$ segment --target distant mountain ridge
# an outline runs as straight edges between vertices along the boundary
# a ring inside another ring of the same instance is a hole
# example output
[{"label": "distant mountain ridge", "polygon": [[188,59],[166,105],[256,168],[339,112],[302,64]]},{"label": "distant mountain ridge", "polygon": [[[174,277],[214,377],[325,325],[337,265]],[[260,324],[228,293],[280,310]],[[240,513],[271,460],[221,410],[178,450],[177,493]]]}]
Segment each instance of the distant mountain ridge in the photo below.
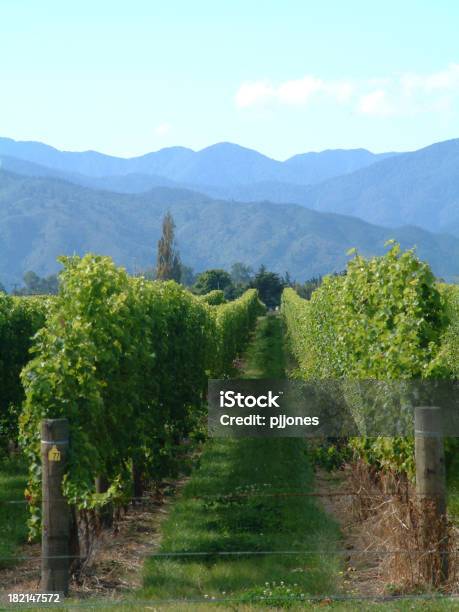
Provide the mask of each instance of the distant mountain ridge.
[{"label": "distant mountain ridge", "polygon": [[255,151],[227,143],[220,143],[197,152],[181,147],[175,147],[129,159],[118,158],[90,151],[80,153],[62,152],[41,143],[23,142],[0,138],[0,164],[4,169],[25,175],[55,177],[93,188],[122,193],[140,193],[159,187],[192,189],[216,198],[243,201],[270,201],[280,203],[296,203],[319,211],[340,213],[354,216],[375,224],[388,226],[417,225],[429,230],[459,234],[459,139],[440,142],[409,153],[391,153],[375,155],[363,149],[326,151],[296,155],[283,162],[273,160]]},{"label": "distant mountain ridge", "polygon": [[20,282],[24,271],[33,270],[43,276],[58,270],[56,256],[95,252],[112,256],[118,264],[126,266],[131,272],[154,265],[156,246],[163,216],[168,209],[176,222],[178,243],[183,261],[198,271],[213,267],[228,267],[236,261],[242,261],[256,268],[263,263],[280,274],[289,271],[292,277],[302,281],[316,275],[342,270],[347,262],[346,250],[355,246],[365,255],[383,253],[386,239],[395,238],[405,247],[418,246],[420,256],[430,262],[436,274],[450,280],[458,273],[459,239],[446,235],[436,235],[415,227],[389,229],[372,225],[351,217],[309,210],[299,205],[280,205],[267,202],[249,203],[227,202],[185,189],[158,187],[141,194],[122,194],[96,190],[52,177],[26,177],[0,169],[0,282],[9,287]]},{"label": "distant mountain ridge", "polygon": [[274,181],[299,185],[309,185],[366,166],[396,154],[392,153],[374,154],[364,149],[346,150],[329,150],[318,153],[307,153],[294,156],[284,162],[272,159],[253,150],[230,143],[218,143],[196,152],[183,147],[173,147],[131,158],[120,158],[99,153],[94,151],[78,152],[62,151],[41,143],[0,138],[0,156],[18,159],[51,168],[57,171],[101,179],[114,176],[139,175],[156,175],[179,184],[202,185],[213,187],[231,187],[235,185]]},{"label": "distant mountain ridge", "polygon": [[170,187],[181,188],[182,185],[164,177],[152,174],[151,175],[139,174],[118,175],[99,177],[86,175],[72,172],[68,172],[17,158],[6,156],[0,154],[0,169],[4,170],[25,176],[34,177],[46,177],[59,179],[79,185],[98,189],[122,193],[140,193],[145,192],[155,187]]},{"label": "distant mountain ridge", "polygon": [[353,215],[372,223],[390,226],[413,224],[434,231],[447,231],[459,236],[459,138],[437,143],[416,151],[399,155],[395,158],[388,158],[350,174],[332,178],[318,185],[312,186],[303,192],[301,204],[318,211],[325,211]]},{"label": "distant mountain ridge", "polygon": [[236,184],[227,188],[202,188],[208,195],[233,199],[239,201],[270,201],[280,203],[296,203],[318,211],[350,215],[375,224],[390,227],[399,227],[407,225],[415,225],[434,232],[447,232],[459,236],[459,139],[451,139],[411,152],[387,157],[348,173],[333,177],[319,183],[306,186],[279,182],[255,182],[249,185]]},{"label": "distant mountain ridge", "polygon": [[284,162],[278,162],[251,150],[227,143],[221,143],[197,152],[181,147],[174,147],[131,159],[117,158],[90,151],[81,153],[62,152],[42,144],[0,139],[0,283],[19,282],[23,272],[31,268],[42,275],[56,269],[55,257],[61,253],[95,251],[109,254],[131,269],[153,264],[154,243],[159,234],[160,219],[168,208],[175,216],[184,259],[199,270],[214,265],[227,267],[239,259],[254,266],[263,263],[280,272],[288,271],[299,279],[340,269],[345,266],[347,247],[356,246],[365,254],[379,253],[386,238],[397,238],[405,246],[419,245],[419,254],[429,260],[437,274],[450,279],[459,274],[457,239],[450,234],[459,237],[459,138],[446,141],[409,153],[375,155],[363,149],[335,150],[297,155]]}]

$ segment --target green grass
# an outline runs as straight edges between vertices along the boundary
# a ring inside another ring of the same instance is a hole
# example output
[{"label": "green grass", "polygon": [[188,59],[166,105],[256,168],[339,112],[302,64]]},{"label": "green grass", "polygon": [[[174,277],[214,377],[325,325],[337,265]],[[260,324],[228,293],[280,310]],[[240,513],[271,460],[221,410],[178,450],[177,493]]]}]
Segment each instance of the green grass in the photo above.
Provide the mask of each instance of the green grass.
[{"label": "green grass", "polygon": [[[336,549],[339,536],[338,527],[330,521],[314,501],[305,497],[267,497],[262,495],[274,491],[311,489],[312,471],[304,456],[304,442],[294,439],[227,439],[209,441],[200,465],[164,526],[161,552],[213,553],[207,557],[153,558],[146,563],[144,584],[146,596],[157,598],[188,598],[236,596],[255,596],[265,589],[265,583],[284,583],[300,593],[335,593],[340,563],[326,551]],[[222,557],[217,553],[241,551],[314,551],[313,555],[246,555]],[[251,493],[239,497],[235,493]]]},{"label": "green grass", "polygon": [[[428,612],[441,612],[453,610],[459,610],[459,603],[457,599],[447,598],[441,600],[415,599],[411,598],[405,600],[382,602],[367,600],[357,600],[342,602],[315,601],[311,600],[289,606],[275,607],[260,605],[232,603],[228,601],[227,604],[209,601],[205,603],[192,602],[164,603],[152,599],[138,600],[131,602],[126,601],[120,602],[115,600],[69,601],[63,606],[51,606],[55,612],[81,609],[88,610],[115,609],[119,612],[132,612],[141,610],[175,612],[208,612],[213,609],[217,612],[260,612],[264,610],[281,610],[288,609],[293,611],[302,610],[330,610],[342,612],[406,612],[416,610]],[[26,609],[32,609],[36,611],[49,610],[50,608],[31,606]]]},{"label": "green grass", "polygon": [[11,557],[18,553],[19,546],[26,541],[27,533],[26,523],[27,517],[26,504],[7,504],[4,502],[20,500],[24,500],[24,491],[26,484],[26,469],[24,463],[18,458],[0,458],[0,569],[15,564],[14,560],[5,559],[5,557]]},{"label": "green grass", "polygon": [[[298,595],[337,593],[341,560],[329,552],[341,546],[339,528],[323,511],[314,498],[265,495],[273,492],[312,489],[313,472],[305,456],[305,441],[298,439],[210,439],[203,453],[199,468],[195,471],[164,525],[161,552],[211,553],[204,556],[150,558],[145,567],[144,588],[138,597],[164,600],[171,599],[235,598],[249,605],[265,592],[273,592],[271,600],[282,601],[290,589]],[[244,377],[280,378],[284,376],[284,365],[281,322],[277,316],[261,317],[254,338],[246,354]],[[226,555],[220,554],[239,551],[266,552],[294,551],[294,554]]]},{"label": "green grass", "polygon": [[[433,612],[459,610],[459,601],[451,599],[437,600],[408,599],[400,601],[376,602],[365,600],[335,602],[307,600],[307,595],[326,595],[339,593],[341,561],[339,555],[327,553],[341,547],[338,527],[324,513],[319,504],[307,498],[292,498],[230,495],[236,492],[264,493],[275,490],[312,489],[313,473],[304,456],[304,442],[296,439],[250,439],[228,440],[208,440],[200,463],[163,526],[162,552],[211,552],[210,557],[150,558],[145,565],[144,587],[132,602],[111,602],[99,600],[68,603],[70,609],[115,609],[122,611],[153,610],[172,612],[205,612],[209,610],[251,612],[268,609],[267,602],[255,604],[254,599],[266,589],[266,583],[275,583],[270,609],[354,611],[389,612],[419,610]],[[285,365],[281,324],[278,316],[261,317],[253,339],[246,353],[244,378],[283,378]],[[240,550],[264,551],[271,550],[313,550],[313,555],[285,555],[222,557],[216,553]],[[287,588],[306,595],[305,602],[290,604],[284,598]],[[451,476],[459,470],[450,469],[450,490],[456,481]],[[227,603],[213,602],[212,597],[227,599]],[[187,604],[186,599],[198,600]],[[166,600],[179,600],[176,604]]]},{"label": "green grass", "polygon": [[[151,610],[204,612],[208,610],[250,612],[267,609],[314,610],[403,612],[413,610],[440,611],[459,610],[459,601],[451,599],[437,600],[409,599],[398,601],[376,602],[365,600],[334,602],[308,600],[308,596],[325,596],[340,593],[342,557],[332,551],[342,548],[338,526],[324,513],[319,502],[307,497],[270,497],[265,494],[274,491],[312,490],[314,474],[304,455],[305,444],[301,439],[241,439],[209,440],[194,473],[162,527],[163,537],[160,552],[213,553],[203,557],[151,557],[144,567],[144,588],[133,595],[134,600],[121,602],[103,600],[73,601],[58,609],[115,609],[124,611]],[[283,378],[285,363],[281,322],[275,315],[260,318],[253,340],[247,350],[243,378]],[[10,555],[25,539],[25,507],[10,506],[6,515],[0,503],[0,552],[6,544]],[[25,481],[24,467],[12,461],[0,467],[0,498],[21,499]],[[448,469],[449,507],[459,518],[459,457]],[[291,555],[253,555],[222,556],[217,553],[241,551],[286,551],[299,551]],[[304,598],[304,603],[289,602],[287,589]],[[264,603],[256,600],[264,591],[273,592]],[[227,603],[213,601],[211,597],[226,599]],[[300,554],[307,550],[314,554]]]},{"label": "green grass", "polygon": [[272,315],[269,315],[259,318],[253,341],[248,346],[245,357],[245,367],[242,377],[247,379],[264,378],[268,379],[285,378],[285,361],[284,342],[282,326],[282,322],[279,317]]}]

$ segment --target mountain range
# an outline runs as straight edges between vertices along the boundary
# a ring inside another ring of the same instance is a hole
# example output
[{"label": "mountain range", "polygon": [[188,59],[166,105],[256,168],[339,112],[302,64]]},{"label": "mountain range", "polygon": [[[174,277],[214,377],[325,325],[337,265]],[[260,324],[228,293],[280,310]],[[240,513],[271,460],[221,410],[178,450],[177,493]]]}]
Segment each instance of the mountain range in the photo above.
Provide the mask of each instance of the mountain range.
[{"label": "mountain range", "polygon": [[337,150],[300,154],[281,162],[237,145],[221,143],[196,152],[182,147],[175,147],[129,159],[113,157],[96,152],[64,152],[44,144],[0,138],[0,281],[9,286],[20,281],[22,274],[30,269],[44,275],[56,270],[55,256],[90,251],[111,254],[117,262],[133,270],[153,265],[162,216],[169,209],[176,220],[178,241],[183,260],[197,270],[218,266],[227,268],[237,260],[256,267],[262,263],[281,273],[288,270],[293,277],[303,280],[315,275],[340,270],[345,266],[347,248],[356,247],[364,254],[381,253],[386,239],[395,237],[405,246],[418,246],[419,254],[430,262],[438,275],[450,280],[458,274],[459,236],[459,140],[444,141],[413,152],[374,154],[363,149]]},{"label": "mountain range", "polygon": [[364,149],[334,150],[296,155],[281,163],[249,149],[228,143],[220,143],[197,152],[181,147],[174,147],[128,159],[109,156],[92,151],[82,152],[63,152],[44,144],[0,138],[0,166],[7,170],[31,176],[47,176],[64,179],[79,185],[121,193],[142,193],[156,187],[172,187],[197,191],[215,198],[246,202],[265,201],[300,204],[314,210],[351,215],[373,223],[389,227],[413,224],[432,231],[449,232],[459,236],[459,138],[437,143],[413,152],[374,154]]},{"label": "mountain range", "polygon": [[280,205],[268,202],[244,203],[216,200],[193,191],[160,186],[142,194],[119,194],[83,187],[60,179],[45,177],[27,177],[0,170],[0,280],[8,287],[18,283],[26,270],[33,270],[42,276],[58,270],[56,259],[59,255],[95,252],[112,256],[117,263],[135,271],[154,265],[156,248],[163,216],[169,210],[173,215],[177,229],[177,239],[183,261],[198,271],[214,267],[228,268],[234,262],[241,261],[256,268],[263,263],[271,269],[280,273],[287,271],[297,280],[344,269],[347,260],[346,251],[355,246],[365,255],[383,253],[386,239],[395,238],[405,247],[418,246],[419,255],[429,261],[438,275],[450,280],[456,274],[459,255],[459,239],[448,235],[436,235],[415,227],[388,229],[373,225],[352,217],[314,211],[295,204]]},{"label": "mountain range", "polygon": [[[15,158],[50,168],[60,172],[102,179],[115,176],[140,175],[159,177],[185,185],[202,185],[212,187],[232,187],[236,185],[271,181],[307,185],[316,183],[369,165],[380,160],[396,154],[390,153],[374,154],[364,149],[346,150],[334,150],[296,155],[283,162],[272,159],[256,151],[230,143],[219,143],[196,152],[184,147],[172,147],[132,158],[120,158],[102,154],[94,151],[76,152],[62,151],[41,143],[0,138],[0,156]],[[156,186],[153,182],[149,188]]]},{"label": "mountain range", "polygon": [[416,225],[430,231],[451,233],[459,237],[459,139],[454,139],[429,146],[413,152],[389,156],[350,172],[307,186],[275,182],[255,183],[248,185],[235,185],[230,189],[206,189],[205,194],[245,201],[264,200],[281,203],[297,203],[314,210],[355,216],[371,223],[392,227],[407,225]]}]

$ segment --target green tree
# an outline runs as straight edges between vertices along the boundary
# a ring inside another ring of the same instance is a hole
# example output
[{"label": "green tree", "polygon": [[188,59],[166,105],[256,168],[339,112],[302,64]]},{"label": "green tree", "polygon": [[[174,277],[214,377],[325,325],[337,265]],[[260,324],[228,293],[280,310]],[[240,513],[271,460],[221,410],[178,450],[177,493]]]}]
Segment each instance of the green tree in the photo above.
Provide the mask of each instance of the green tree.
[{"label": "green tree", "polygon": [[293,287],[299,296],[305,299],[310,299],[312,294],[315,290],[321,286],[322,282],[322,275],[317,277],[313,277],[302,284],[297,283],[293,285]]},{"label": "green tree", "polygon": [[197,294],[204,295],[214,290],[220,290],[227,291],[232,285],[232,281],[229,273],[222,269],[210,269],[198,275],[194,288],[194,289]]},{"label": "green tree", "polygon": [[253,269],[241,262],[235,262],[231,267],[230,273],[232,281],[235,285],[239,285],[248,286],[252,280],[253,274]]},{"label": "green tree", "polygon": [[287,270],[282,278],[282,282],[285,288],[286,287],[293,287],[295,283],[292,279],[291,280],[290,274]]},{"label": "green tree", "polygon": [[174,280],[180,283],[181,275],[181,266],[179,254],[175,244],[175,224],[171,215],[168,211],[163,219],[162,230],[162,236],[158,242],[157,253],[156,278],[159,280]]},{"label": "green tree", "polygon": [[133,275],[134,276],[142,277],[148,280],[152,281],[156,279],[156,268],[152,267],[148,267],[143,270]]},{"label": "green tree", "polygon": [[195,282],[196,281],[196,277],[194,273],[192,268],[183,264],[181,264],[181,270],[180,283],[185,286],[187,287],[191,287]]},{"label": "green tree", "polygon": [[41,277],[33,271],[27,271],[23,276],[24,286],[20,288],[15,288],[12,294],[21,296],[28,295],[54,295],[58,293],[59,285],[59,280],[57,274],[48,275],[47,277]]},{"label": "green tree", "polygon": [[273,272],[268,271],[264,265],[262,265],[251,283],[251,287],[257,289],[261,300],[263,301],[268,308],[274,308],[279,306],[282,292],[284,287],[284,283],[278,274]]},{"label": "green tree", "polygon": [[[194,283],[196,281],[196,277],[191,267],[180,263],[180,276],[179,283],[187,287],[191,287]],[[154,280],[157,278],[156,269],[152,267],[147,267],[142,271],[137,274],[134,274],[134,276],[141,276],[148,280]]]}]

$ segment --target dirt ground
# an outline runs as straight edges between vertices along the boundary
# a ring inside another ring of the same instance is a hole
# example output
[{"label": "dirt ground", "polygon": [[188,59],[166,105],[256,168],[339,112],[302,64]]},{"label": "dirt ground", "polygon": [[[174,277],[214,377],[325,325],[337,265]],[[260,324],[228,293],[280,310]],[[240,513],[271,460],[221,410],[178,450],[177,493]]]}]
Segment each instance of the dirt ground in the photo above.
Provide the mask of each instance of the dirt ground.
[{"label": "dirt ground", "polygon": [[381,594],[384,586],[381,579],[379,566],[381,559],[374,554],[367,554],[361,551],[367,550],[368,544],[360,531],[360,522],[352,515],[352,497],[346,494],[351,488],[344,471],[329,473],[324,470],[317,470],[315,491],[322,494],[321,501],[326,511],[331,514],[340,526],[343,534],[343,548],[348,551],[343,570],[343,590],[350,595],[358,594],[366,596],[376,596]]},{"label": "dirt ground", "polygon": [[[161,523],[167,516],[172,502],[184,485],[187,479],[182,479],[165,485],[161,491],[138,505],[131,505],[126,513],[109,529],[104,530],[96,542],[89,562],[78,577],[73,577],[70,586],[69,598],[101,597],[114,599],[124,596],[128,591],[142,587],[142,569],[145,558],[157,549],[160,543]],[[0,593],[28,592],[30,593],[39,591],[40,573],[40,544],[24,545],[20,554],[28,558],[12,568],[0,570]]]},{"label": "dirt ground", "polygon": [[[142,586],[144,560],[160,546],[162,521],[168,516],[171,505],[187,481],[185,477],[177,481],[165,483],[164,487],[139,505],[131,505],[126,513],[109,529],[104,530],[96,542],[91,558],[78,577],[73,577],[70,587],[69,597],[79,599],[94,597],[109,599],[117,599]],[[343,548],[347,551],[342,576],[343,591],[349,595],[359,595],[367,597],[386,595],[390,593],[390,581],[384,556],[373,552],[381,549],[380,543],[372,532],[372,520],[359,521],[353,511],[352,480],[346,469],[331,473],[322,470],[317,470],[315,492],[319,495],[324,508],[331,514],[340,526],[343,534]],[[40,569],[40,544],[24,546],[20,554],[28,558],[12,568],[0,570],[0,593],[35,592],[39,591]],[[448,591],[458,592],[457,570],[454,582],[449,585]],[[458,549],[459,535],[456,529],[454,548]]]},{"label": "dirt ground", "polygon": [[[355,514],[355,495],[349,493],[356,489],[349,467],[342,470],[329,473],[324,470],[318,470],[316,474],[316,492],[321,494],[321,500],[325,510],[331,514],[340,526],[343,536],[343,547],[348,553],[345,558],[342,582],[343,590],[350,595],[361,595],[367,597],[406,593],[413,589],[408,585],[399,584],[397,574],[389,563],[390,555],[384,553],[394,547],[381,534],[379,527],[380,517],[385,510],[382,503],[375,515],[362,520]],[[456,527],[452,533],[453,540],[451,548],[456,553],[451,556],[450,567],[451,578],[448,585],[444,586],[445,592],[459,592],[459,569],[458,565],[459,531]]]}]

